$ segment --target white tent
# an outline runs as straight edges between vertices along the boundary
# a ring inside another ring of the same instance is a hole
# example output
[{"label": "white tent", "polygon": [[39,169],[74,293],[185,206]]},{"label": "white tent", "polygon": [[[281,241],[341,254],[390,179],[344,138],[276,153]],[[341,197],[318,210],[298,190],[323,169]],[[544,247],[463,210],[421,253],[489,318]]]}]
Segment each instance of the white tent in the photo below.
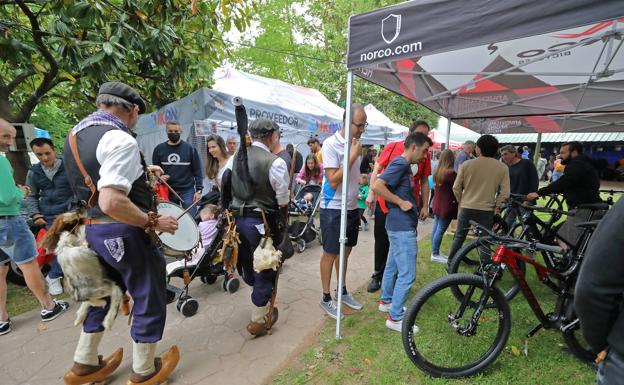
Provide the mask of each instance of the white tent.
[{"label": "white tent", "polygon": [[[317,90],[293,85],[279,80],[266,78],[228,68],[216,70],[214,89],[203,88],[150,114],[141,115],[137,124],[137,140],[149,164],[154,147],[166,140],[165,127],[166,121],[177,120],[183,127],[182,138],[196,146],[203,158],[205,154],[205,135],[218,134],[225,138],[236,134],[236,123],[232,98],[237,95],[243,98],[250,121],[260,117],[265,117],[275,121],[280,126],[284,143],[303,144],[312,136],[318,137],[321,141],[341,128],[343,109],[331,102]],[[361,141],[365,144],[381,144],[387,141],[399,140],[404,136],[405,128],[394,123],[371,105],[366,107],[369,114],[369,126]],[[305,152],[305,146],[300,146],[300,151]]]},{"label": "white tent", "polygon": [[[313,114],[317,116],[324,116],[334,124],[318,127],[318,132],[314,132],[310,127],[294,127],[277,122],[283,129],[286,139],[296,139],[289,141],[295,143],[305,143],[311,134],[317,135],[321,140],[328,136],[341,127],[344,109],[328,100],[322,93],[315,89],[298,86],[278,80],[250,74],[230,68],[221,68],[215,71],[214,78],[215,82],[213,90],[227,94],[240,96],[245,100],[270,104],[286,109],[300,112],[304,114]],[[400,140],[406,136],[407,128],[394,122],[371,104],[367,104],[365,108],[367,115],[368,126],[362,138],[363,144],[383,144],[393,141]],[[270,114],[248,109],[250,121],[261,116],[270,117]]]},{"label": "white tent", "polygon": [[408,132],[408,128],[394,122],[380,111],[373,104],[369,104],[364,107],[367,117],[368,126],[362,138],[362,142],[365,144],[385,144],[389,142],[398,141],[404,139]]}]

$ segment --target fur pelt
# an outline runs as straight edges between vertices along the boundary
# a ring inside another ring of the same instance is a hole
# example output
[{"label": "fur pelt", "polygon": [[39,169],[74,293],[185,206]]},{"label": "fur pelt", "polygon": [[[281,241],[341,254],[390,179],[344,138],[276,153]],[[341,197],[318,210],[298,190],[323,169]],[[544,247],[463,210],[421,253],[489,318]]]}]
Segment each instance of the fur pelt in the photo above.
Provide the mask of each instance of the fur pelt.
[{"label": "fur pelt", "polygon": [[270,238],[263,238],[258,246],[254,252],[253,259],[253,267],[256,272],[259,273],[264,270],[269,269],[277,270],[280,264],[282,256],[282,252],[275,249],[272,239]]},{"label": "fur pelt", "polygon": [[115,282],[109,279],[96,253],[90,249],[86,241],[85,226],[80,223],[82,218],[80,214],[74,213],[67,213],[59,216],[52,225],[41,242],[42,246],[49,249],[53,247],[65,276],[64,280],[67,291],[74,300],[81,302],[74,325],[81,325],[86,317],[89,306],[102,307],[106,305],[105,297],[110,297],[110,308],[103,321],[103,326],[107,331],[111,328],[122,300],[122,292]]}]

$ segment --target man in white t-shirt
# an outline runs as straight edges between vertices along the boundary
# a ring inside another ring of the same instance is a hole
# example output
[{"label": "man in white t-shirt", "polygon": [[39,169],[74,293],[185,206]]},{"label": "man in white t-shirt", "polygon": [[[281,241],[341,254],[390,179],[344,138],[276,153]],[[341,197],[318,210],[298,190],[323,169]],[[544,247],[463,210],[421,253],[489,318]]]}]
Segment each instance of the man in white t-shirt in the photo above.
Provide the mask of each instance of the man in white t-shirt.
[{"label": "man in white t-shirt", "polygon": [[[320,263],[321,276],[323,295],[320,305],[332,318],[337,318],[337,307],[330,294],[330,288],[332,269],[335,264],[337,274],[339,270],[340,231],[341,215],[344,148],[346,132],[345,118],[343,115],[343,128],[323,142],[322,153],[324,171],[320,215],[320,222],[323,244],[323,252]],[[358,183],[361,158],[361,147],[360,138],[368,124],[364,108],[357,104],[352,104],[352,120],[350,126],[351,140],[349,180],[347,200],[347,222],[344,275],[346,281],[347,259],[351,250],[357,243],[360,218],[357,206]],[[342,284],[342,300],[344,304],[355,310],[360,310],[363,306],[346,291],[346,284]]]}]

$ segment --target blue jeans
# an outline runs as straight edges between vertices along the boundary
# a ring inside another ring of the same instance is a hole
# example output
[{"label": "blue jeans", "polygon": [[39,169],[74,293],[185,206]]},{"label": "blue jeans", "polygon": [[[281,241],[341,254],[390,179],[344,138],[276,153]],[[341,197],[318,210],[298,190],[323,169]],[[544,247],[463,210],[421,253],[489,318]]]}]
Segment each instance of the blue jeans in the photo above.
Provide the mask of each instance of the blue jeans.
[{"label": "blue jeans", "polygon": [[417,232],[413,230],[411,231],[387,231],[390,244],[388,256],[382,280],[382,288],[381,301],[385,303],[392,303],[389,313],[391,318],[396,321],[402,320],[404,313],[403,307],[407,299],[411,287],[415,280],[416,272],[417,242]]},{"label": "blue jeans", "polygon": [[453,219],[447,218],[443,218],[436,216],[435,217],[432,232],[432,254],[439,255],[440,251],[440,247],[442,240],[444,234]]},{"label": "blue jeans", "polygon": [[[184,202],[180,202],[174,195],[170,193],[170,198],[172,202],[181,205],[185,209],[190,206],[193,202],[193,197],[195,193],[195,188],[183,190],[175,190]],[[197,212],[198,207],[196,204],[189,212],[194,218]]]},{"label": "blue jeans", "polygon": [[[51,279],[56,279],[61,277],[64,275],[61,267],[55,254],[54,259],[49,263],[50,269],[48,272],[47,277]],[[58,216],[44,216],[47,223],[45,227],[47,231],[57,217]]]},{"label": "blue jeans", "polygon": [[597,385],[620,385],[624,384],[624,355],[623,355],[611,348],[608,352],[607,357],[599,364],[597,374]]}]

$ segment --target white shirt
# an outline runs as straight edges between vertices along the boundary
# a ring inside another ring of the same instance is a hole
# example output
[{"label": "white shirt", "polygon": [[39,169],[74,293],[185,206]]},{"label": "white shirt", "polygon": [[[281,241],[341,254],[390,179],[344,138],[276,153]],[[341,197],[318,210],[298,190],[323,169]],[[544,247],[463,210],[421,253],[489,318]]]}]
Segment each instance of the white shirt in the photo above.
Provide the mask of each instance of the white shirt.
[{"label": "white shirt", "polygon": [[101,166],[99,171],[100,177],[97,187],[100,190],[105,187],[117,189],[123,191],[128,195],[134,182],[142,175],[143,171],[141,164],[140,150],[136,141],[130,134],[122,130],[110,130],[105,133],[98,144],[96,151],[96,158]]},{"label": "white shirt", "polygon": [[[276,199],[279,206],[287,205],[290,199],[289,184],[290,178],[288,168],[285,161],[282,158],[278,157],[272,163],[269,172],[269,180],[272,187],[276,194]],[[261,142],[253,141],[252,145],[260,148],[268,152],[270,152],[269,148]],[[232,170],[234,158],[234,156],[231,156],[223,170],[227,169]]]},{"label": "white shirt", "polygon": [[[323,166],[324,170],[323,181],[321,207],[327,209],[341,209],[342,195],[342,182],[334,190],[327,179],[327,169],[341,169],[343,165],[345,138],[340,135],[337,131],[334,135],[328,138],[323,142],[322,151]],[[349,172],[347,203],[347,210],[352,210],[357,209],[358,184],[361,159],[361,155],[353,164]]]}]

